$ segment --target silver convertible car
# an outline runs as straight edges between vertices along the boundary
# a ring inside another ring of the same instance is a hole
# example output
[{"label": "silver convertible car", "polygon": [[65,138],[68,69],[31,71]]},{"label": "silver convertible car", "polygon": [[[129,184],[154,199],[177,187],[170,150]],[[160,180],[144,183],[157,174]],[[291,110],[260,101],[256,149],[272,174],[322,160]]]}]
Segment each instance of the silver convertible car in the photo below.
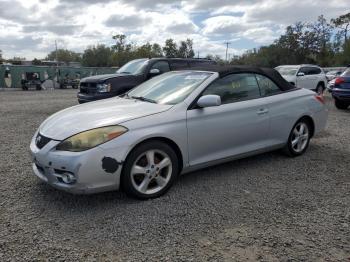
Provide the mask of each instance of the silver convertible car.
[{"label": "silver convertible car", "polygon": [[305,152],[312,137],[325,128],[328,113],[322,97],[311,91],[293,86],[284,80],[277,71],[270,69],[243,67],[218,67],[168,72],[143,83],[123,96],[71,107],[55,114],[42,123],[32,140],[30,146],[33,159],[33,171],[39,178],[56,188],[74,193],[91,193],[121,189],[131,196],[143,199],[158,197],[166,192],[174,182],[178,175],[205,167],[272,150],[283,149],[289,156],[299,156]]}]

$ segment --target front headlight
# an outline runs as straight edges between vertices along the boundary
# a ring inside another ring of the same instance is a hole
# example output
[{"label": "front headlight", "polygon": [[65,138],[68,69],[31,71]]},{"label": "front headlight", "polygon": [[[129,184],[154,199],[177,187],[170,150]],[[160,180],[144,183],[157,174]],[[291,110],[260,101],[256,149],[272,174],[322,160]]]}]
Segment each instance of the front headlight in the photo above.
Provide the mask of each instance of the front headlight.
[{"label": "front headlight", "polygon": [[74,135],[61,142],[56,148],[56,150],[63,151],[79,152],[87,150],[97,146],[118,137],[128,131],[128,129],[122,126],[111,126],[93,129]]},{"label": "front headlight", "polygon": [[109,82],[108,84],[104,83],[102,84],[97,84],[97,92],[101,93],[110,92],[111,90],[111,85]]}]

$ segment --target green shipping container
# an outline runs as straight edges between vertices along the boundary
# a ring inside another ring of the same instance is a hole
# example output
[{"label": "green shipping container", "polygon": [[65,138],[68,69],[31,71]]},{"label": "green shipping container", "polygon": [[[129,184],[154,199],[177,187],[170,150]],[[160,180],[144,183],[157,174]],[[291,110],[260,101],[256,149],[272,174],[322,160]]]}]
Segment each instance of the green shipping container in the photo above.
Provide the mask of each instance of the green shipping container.
[{"label": "green shipping container", "polygon": [[75,67],[68,67],[62,66],[58,67],[52,66],[37,66],[15,65],[8,65],[0,65],[0,88],[22,88],[22,80],[28,79],[34,75],[38,79],[42,82],[46,80],[55,80],[61,83],[64,79],[79,80],[85,77],[96,75],[107,74],[111,74],[116,72],[116,68]]}]

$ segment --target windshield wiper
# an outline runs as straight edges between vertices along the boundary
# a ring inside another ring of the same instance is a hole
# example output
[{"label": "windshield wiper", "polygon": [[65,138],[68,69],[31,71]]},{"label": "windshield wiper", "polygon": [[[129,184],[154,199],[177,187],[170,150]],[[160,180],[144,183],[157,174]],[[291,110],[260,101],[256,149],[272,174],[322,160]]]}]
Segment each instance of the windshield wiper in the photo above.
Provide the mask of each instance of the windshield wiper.
[{"label": "windshield wiper", "polygon": [[157,104],[158,103],[154,100],[147,98],[139,96],[133,96],[130,98],[136,99],[142,101],[153,103]]},{"label": "windshield wiper", "polygon": [[125,74],[131,74],[131,72],[124,71],[122,72],[117,72],[122,74],[124,73]]}]

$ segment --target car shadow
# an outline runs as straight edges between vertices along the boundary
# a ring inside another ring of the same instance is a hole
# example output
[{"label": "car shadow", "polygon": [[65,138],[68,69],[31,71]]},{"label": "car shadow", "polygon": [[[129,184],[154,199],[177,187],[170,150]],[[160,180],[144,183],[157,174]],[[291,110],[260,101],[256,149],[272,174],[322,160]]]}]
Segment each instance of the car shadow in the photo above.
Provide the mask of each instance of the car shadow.
[{"label": "car shadow", "polygon": [[[257,176],[267,174],[272,180],[274,176],[279,176],[278,172],[271,174],[271,163],[282,168],[289,165],[294,165],[298,166],[299,161],[310,161],[321,162],[326,161],[329,155],[344,159],[349,155],[349,151],[344,150],[325,144],[321,145],[315,144],[310,144],[309,150],[302,156],[294,158],[287,157],[279,151],[275,151],[262,154],[228,162],[223,164],[213,166],[189,173],[180,176],[170,191],[160,198],[143,201],[129,197],[123,192],[117,191],[101,193],[90,195],[75,195],[55,189],[45,183],[40,182],[35,186],[31,187],[29,194],[33,207],[40,212],[48,212],[40,208],[45,208],[49,205],[50,209],[58,209],[62,212],[84,214],[91,212],[92,214],[99,209],[112,208],[128,209],[132,206],[142,207],[147,206],[151,208],[159,202],[170,202],[179,201],[195,191],[199,192],[198,188],[208,188],[227,181],[240,182],[245,183],[245,180],[253,179]],[[201,193],[196,197],[200,197],[206,193]],[[247,175],[251,176],[248,179]]]}]

